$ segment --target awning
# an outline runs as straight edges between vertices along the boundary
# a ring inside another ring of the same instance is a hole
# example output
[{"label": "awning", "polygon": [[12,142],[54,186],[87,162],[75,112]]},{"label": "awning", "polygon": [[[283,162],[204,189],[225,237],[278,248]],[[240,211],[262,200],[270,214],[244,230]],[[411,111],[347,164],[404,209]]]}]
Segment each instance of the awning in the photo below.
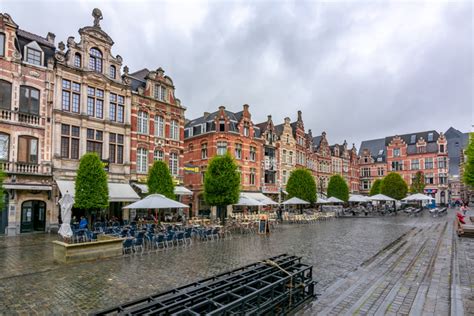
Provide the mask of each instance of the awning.
[{"label": "awning", "polygon": [[[174,189],[174,194],[177,195],[193,195],[193,192],[190,190],[183,186],[175,186]],[[140,193],[147,194],[148,192],[148,186],[145,184],[133,183],[132,185],[139,189],[142,192]]]},{"label": "awning", "polygon": [[[125,202],[136,201],[140,199],[140,198],[129,184],[125,183],[114,183],[108,182],[109,198],[109,202]],[[75,182],[71,181],[55,180],[62,194],[69,192],[73,197],[75,193]]]},{"label": "awning", "polygon": [[4,184],[3,187],[4,189],[21,190],[26,190],[45,191],[50,191],[52,190],[52,186],[48,185],[44,185],[26,184]]},{"label": "awning", "polygon": [[274,201],[270,198],[259,192],[242,192],[241,194],[244,196],[262,203],[266,205],[278,205],[278,203]]}]

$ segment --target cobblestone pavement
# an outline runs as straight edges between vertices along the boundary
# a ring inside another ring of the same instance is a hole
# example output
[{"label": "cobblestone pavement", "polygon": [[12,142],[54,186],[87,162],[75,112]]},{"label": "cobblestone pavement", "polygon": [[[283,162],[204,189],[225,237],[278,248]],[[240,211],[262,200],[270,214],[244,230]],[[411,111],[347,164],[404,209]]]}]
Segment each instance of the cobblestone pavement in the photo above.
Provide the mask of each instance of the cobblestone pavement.
[{"label": "cobblestone pavement", "polygon": [[474,299],[473,295],[474,275],[474,243],[472,239],[459,238],[454,234],[453,215],[451,214],[441,221],[427,220],[414,223],[413,228],[399,238],[395,240],[370,259],[365,262],[356,270],[332,283],[317,300],[300,313],[306,315],[426,315],[474,315]]},{"label": "cobblestone pavement", "polygon": [[[456,295],[472,298],[473,244],[464,240],[459,242],[447,237],[452,229],[446,218],[396,216],[392,217],[363,219],[339,219],[308,225],[284,225],[269,236],[235,236],[231,239],[199,243],[184,247],[137,256],[129,256],[79,264],[60,265],[53,262],[51,241],[56,237],[45,234],[36,234],[17,237],[0,237],[0,314],[17,314],[86,313],[175,287],[278,254],[285,253],[303,256],[305,261],[314,265],[314,277],[318,281],[317,292],[324,294],[301,313],[307,314],[326,313],[368,313],[377,310],[386,310],[393,313],[406,311],[407,306],[422,306],[429,299],[435,302],[434,311],[445,311],[449,305],[450,294],[449,264],[453,259],[450,252],[453,245],[459,249],[458,262],[470,263],[459,270],[460,286]],[[461,308],[469,306],[459,299]]]}]

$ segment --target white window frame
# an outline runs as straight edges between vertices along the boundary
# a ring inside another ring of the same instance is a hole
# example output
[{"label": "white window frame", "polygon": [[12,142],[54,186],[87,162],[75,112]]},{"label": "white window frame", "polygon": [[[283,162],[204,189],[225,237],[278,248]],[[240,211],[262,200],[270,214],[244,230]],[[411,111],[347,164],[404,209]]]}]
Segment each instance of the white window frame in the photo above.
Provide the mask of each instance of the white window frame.
[{"label": "white window frame", "polygon": [[173,152],[169,154],[169,167],[170,171],[173,176],[178,176],[179,172],[179,157],[177,153],[175,152]]},{"label": "white window frame", "polygon": [[144,111],[139,111],[137,115],[137,132],[140,134],[148,134],[148,113]]},{"label": "white window frame", "polygon": [[179,124],[177,120],[171,120],[170,127],[170,138],[177,141],[180,139],[179,134]]},{"label": "white window frame", "polygon": [[139,173],[144,174],[142,173],[147,173],[148,169],[148,151],[144,148],[138,148],[137,151],[137,173]]},{"label": "white window frame", "polygon": [[160,149],[155,149],[154,152],[154,161],[164,161],[164,151]]},{"label": "white window frame", "polygon": [[159,115],[155,115],[154,126],[155,131],[154,132],[156,137],[164,138],[165,134],[165,120],[163,116]]}]

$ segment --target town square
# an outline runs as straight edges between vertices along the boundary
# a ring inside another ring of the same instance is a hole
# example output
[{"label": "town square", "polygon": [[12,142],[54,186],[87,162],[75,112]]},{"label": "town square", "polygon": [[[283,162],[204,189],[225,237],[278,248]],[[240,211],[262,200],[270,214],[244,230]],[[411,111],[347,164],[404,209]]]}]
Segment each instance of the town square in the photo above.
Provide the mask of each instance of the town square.
[{"label": "town square", "polygon": [[473,4],[469,1],[360,2],[278,1],[51,1],[5,0],[0,8],[0,315],[126,314],[183,315],[474,315],[474,191]]}]

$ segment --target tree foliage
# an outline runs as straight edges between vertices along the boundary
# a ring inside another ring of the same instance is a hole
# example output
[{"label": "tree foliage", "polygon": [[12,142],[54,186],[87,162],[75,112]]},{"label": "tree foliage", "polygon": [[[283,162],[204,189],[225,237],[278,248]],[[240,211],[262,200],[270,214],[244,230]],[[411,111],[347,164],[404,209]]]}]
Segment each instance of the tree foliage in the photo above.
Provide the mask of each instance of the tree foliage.
[{"label": "tree foliage", "polygon": [[228,152],[226,155],[213,157],[210,162],[207,170],[205,174],[204,185],[204,197],[205,201],[208,205],[220,207],[238,203],[240,192],[240,173],[238,172],[238,168],[232,156]]},{"label": "tree foliage", "polygon": [[316,184],[314,178],[309,170],[304,168],[300,168],[292,171],[289,178],[286,186],[286,190],[288,193],[288,198],[297,197],[301,199],[311,203],[315,203],[317,199],[317,195]]},{"label": "tree foliage", "polygon": [[107,174],[99,157],[96,153],[86,153],[80,160],[79,168],[77,172],[77,176],[75,182],[75,207],[87,210],[99,210],[108,207],[109,202],[108,199],[109,196],[107,178]]},{"label": "tree foliage", "polygon": [[381,187],[381,193],[397,200],[400,200],[406,197],[408,190],[408,186],[401,176],[397,173],[391,172],[382,180]]},{"label": "tree foliage", "polygon": [[467,155],[463,168],[463,182],[467,185],[473,188],[474,188],[474,133],[470,133],[470,138],[468,146],[466,149],[466,157]]},{"label": "tree foliage", "polygon": [[174,193],[174,183],[167,164],[162,161],[155,161],[151,169],[149,170],[147,182],[148,188],[148,193],[151,194],[158,193],[163,195],[171,199],[175,199],[176,197]]},{"label": "tree foliage", "polygon": [[413,193],[424,193],[425,184],[425,180],[423,172],[419,171],[418,171],[413,179],[412,183],[410,187],[410,192]]},{"label": "tree foliage", "polygon": [[349,189],[347,184],[343,177],[339,175],[334,175],[330,178],[327,191],[327,196],[330,197],[335,197],[346,202],[348,201],[349,197]]},{"label": "tree foliage", "polygon": [[381,193],[380,187],[381,188],[382,179],[376,179],[372,185],[371,189],[370,190],[369,196],[371,196],[376,195]]}]

